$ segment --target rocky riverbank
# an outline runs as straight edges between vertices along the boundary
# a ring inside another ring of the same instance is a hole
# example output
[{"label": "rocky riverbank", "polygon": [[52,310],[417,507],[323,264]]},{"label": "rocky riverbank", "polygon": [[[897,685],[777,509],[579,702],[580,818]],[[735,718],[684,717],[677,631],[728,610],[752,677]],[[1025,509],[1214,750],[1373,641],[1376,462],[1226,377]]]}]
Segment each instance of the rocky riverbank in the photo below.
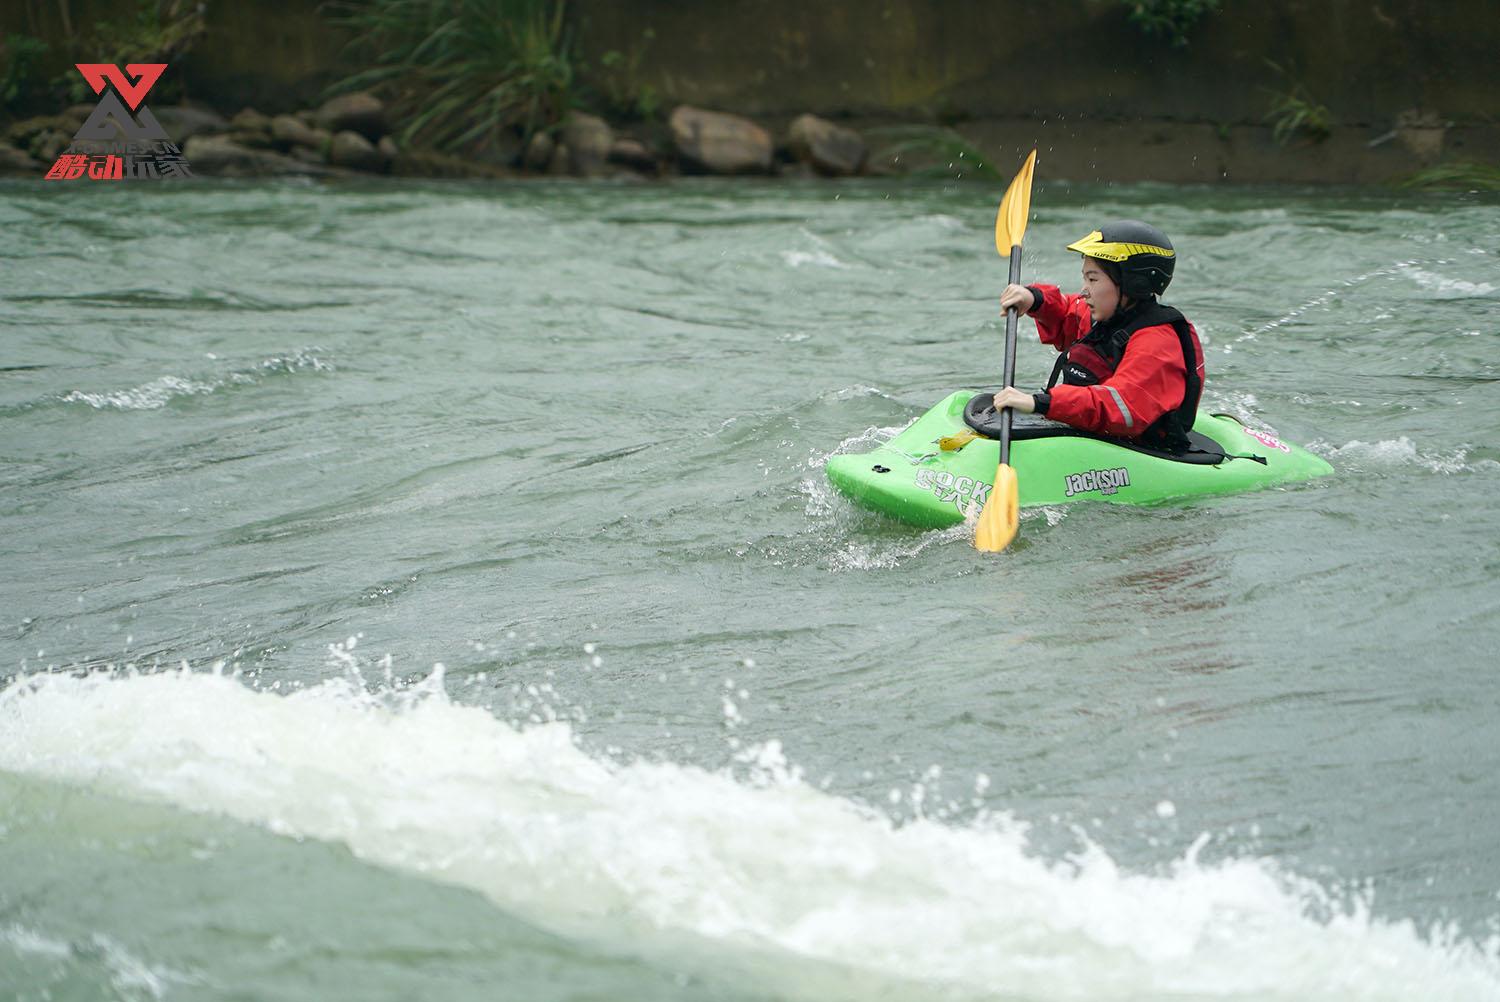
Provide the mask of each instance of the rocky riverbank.
[{"label": "rocky riverbank", "polygon": [[[559,126],[527,137],[501,131],[464,156],[405,148],[396,138],[388,107],[373,94],[361,92],[336,97],[315,107],[273,116],[248,107],[228,114],[201,106],[169,105],[152,110],[196,175],[212,177],[349,177],[365,175],[452,179],[605,178],[641,181],[685,175],[730,175],[796,178],[883,176],[919,173],[1002,181],[1031,147],[1040,148],[1047,177],[1089,182],[1152,180],[1174,183],[1269,181],[1289,183],[1391,184],[1442,161],[1500,161],[1500,128],[1488,124],[1456,123],[1412,111],[1387,124],[1333,127],[1323,136],[1287,141],[1267,125],[1019,117],[974,119],[946,129],[866,118],[837,123],[810,113],[768,121],[680,104],[662,121],[615,123],[581,111],[572,112]],[[41,178],[62,153],[94,106],[81,103],[55,115],[32,117],[0,127],[0,176]]]},{"label": "rocky riverbank", "polygon": [[[620,127],[594,115],[575,111],[555,130],[540,131],[527,138],[504,132],[468,157],[405,148],[395,139],[385,104],[371,93],[359,92],[333,98],[317,108],[272,116],[248,107],[227,116],[209,108],[181,105],[160,107],[152,112],[198,175],[228,177],[389,175],[426,178],[601,177],[648,179],[680,174],[816,176],[830,177],[892,172],[889,166],[872,164],[869,145],[860,133],[807,113],[797,118],[778,136],[745,117],[682,105],[673,110],[664,123]],[[7,126],[0,142],[0,175],[40,177],[67,149],[94,105],[80,104],[56,115],[29,118]]]}]

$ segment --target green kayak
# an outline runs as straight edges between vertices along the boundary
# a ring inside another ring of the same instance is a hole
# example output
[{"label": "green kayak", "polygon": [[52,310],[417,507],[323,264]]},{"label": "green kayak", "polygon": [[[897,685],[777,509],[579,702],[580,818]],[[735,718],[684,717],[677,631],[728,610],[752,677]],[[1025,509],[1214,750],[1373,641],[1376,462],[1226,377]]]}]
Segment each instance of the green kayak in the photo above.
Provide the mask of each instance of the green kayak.
[{"label": "green kayak", "polygon": [[[1175,498],[1227,494],[1331,474],[1329,463],[1304,449],[1244,425],[1231,416],[1198,411],[1188,452],[1169,454],[1029,415],[1014,415],[1010,462],[1019,479],[1019,502],[1024,507],[1090,499],[1129,504],[1151,504]],[[987,501],[998,464],[998,441],[998,416],[989,407],[991,394],[959,390],[939,403],[893,439],[868,453],[834,455],[826,463],[826,474],[835,487],[858,502],[906,522],[925,527],[945,527],[962,521],[971,510],[976,515]],[[940,439],[979,435],[957,448],[943,449]]]}]

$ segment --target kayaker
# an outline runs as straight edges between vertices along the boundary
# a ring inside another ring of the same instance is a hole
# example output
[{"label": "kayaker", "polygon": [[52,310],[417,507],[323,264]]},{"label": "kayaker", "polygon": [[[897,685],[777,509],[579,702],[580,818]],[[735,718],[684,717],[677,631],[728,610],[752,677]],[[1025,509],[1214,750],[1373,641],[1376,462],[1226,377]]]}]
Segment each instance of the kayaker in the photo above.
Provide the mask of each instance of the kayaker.
[{"label": "kayaker", "polygon": [[1041,341],[1054,346],[1061,353],[1045,390],[1030,394],[1008,386],[995,396],[994,407],[1039,414],[1084,430],[1133,439],[1174,451],[1185,450],[1204,382],[1204,356],[1196,332],[1179,311],[1156,302],[1166,288],[1174,271],[1175,251],[1165,234],[1150,224],[1129,220],[1108,223],[1067,247],[1083,255],[1081,294],[1064,294],[1055,285],[1009,285],[1000,296],[1003,310],[1014,306],[1034,318]]}]

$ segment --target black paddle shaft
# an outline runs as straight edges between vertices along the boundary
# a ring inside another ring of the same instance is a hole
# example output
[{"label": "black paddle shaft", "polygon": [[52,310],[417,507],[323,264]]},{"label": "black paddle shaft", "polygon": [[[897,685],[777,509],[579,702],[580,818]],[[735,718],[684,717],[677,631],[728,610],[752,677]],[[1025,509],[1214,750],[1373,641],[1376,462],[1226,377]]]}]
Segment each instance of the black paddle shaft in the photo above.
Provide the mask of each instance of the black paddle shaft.
[{"label": "black paddle shaft", "polygon": [[[1006,310],[1003,377],[1002,388],[1013,385],[1014,379],[1017,331],[1020,310],[1013,307]],[[1001,412],[1000,465],[1008,465],[1013,411],[1007,407]],[[1021,275],[1021,248],[1019,244],[1011,247],[1008,285],[1019,284]]]}]

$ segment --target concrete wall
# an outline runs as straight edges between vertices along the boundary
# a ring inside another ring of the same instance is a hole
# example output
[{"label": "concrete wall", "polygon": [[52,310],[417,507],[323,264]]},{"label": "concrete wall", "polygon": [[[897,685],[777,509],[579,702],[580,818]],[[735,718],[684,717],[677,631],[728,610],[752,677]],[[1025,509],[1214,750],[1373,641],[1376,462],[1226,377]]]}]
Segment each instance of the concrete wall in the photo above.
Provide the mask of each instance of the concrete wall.
[{"label": "concrete wall", "polygon": [[[726,0],[709,5],[692,0],[570,0],[584,55],[643,46],[640,77],[670,98],[771,116],[797,113],[909,116],[1155,118],[1220,123],[1261,121],[1271,100],[1266,89],[1287,90],[1295,78],[1343,124],[1389,123],[1400,110],[1422,106],[1459,121],[1485,120],[1500,110],[1495,53],[1500,52],[1500,9],[1493,0],[1228,0],[1196,26],[1185,49],[1151,38],[1127,21],[1125,5],[1111,0]],[[1290,71],[1281,77],[1265,63],[1269,58]]]},{"label": "concrete wall", "polygon": [[[1083,180],[1385,182],[1445,157],[1500,162],[1500,8],[1495,0],[1231,0],[1196,26],[1185,49],[1142,34],[1117,0],[624,0],[565,0],[586,83],[598,86],[605,52],[637,57],[634,84],[654,87],[664,112],[678,101],[747,114],[778,131],[804,110],[849,119],[858,127],[901,121],[950,122],[990,154],[1008,163],[1036,143],[1054,175]],[[357,69],[344,55],[346,38],[328,24],[316,0],[207,1],[209,32],[168,74],[187,97],[230,113],[248,105],[272,113],[316,104],[327,84]],[[61,11],[69,10],[75,36],[122,14],[126,0],[0,0],[0,28],[61,40]],[[1329,110],[1335,132],[1324,142],[1274,143],[1266,117],[1275,97],[1296,85]],[[1409,126],[1392,139],[1393,127],[1404,112]]]},{"label": "concrete wall", "polygon": [[[1382,124],[1404,109],[1422,107],[1459,122],[1489,121],[1500,112],[1500,7],[1490,0],[1231,0],[1199,22],[1186,49],[1144,36],[1115,0],[677,0],[566,0],[579,48],[591,64],[604,52],[642,50],[639,76],[668,98],[767,116],[806,112],[884,116],[1157,118],[1214,123],[1259,122],[1270,104],[1268,91],[1289,87],[1265,62],[1279,63],[1343,124]],[[210,31],[178,68],[191,94],[225,105],[302,101],[342,72],[342,38],[320,14],[316,0],[207,0]],[[0,0],[0,28],[60,39],[61,11],[67,8],[75,33],[124,14],[126,0]]]},{"label": "concrete wall", "polygon": [[[163,83],[191,99],[231,111],[253,105],[267,111],[289,111],[316,101],[327,85],[352,70],[341,57],[346,37],[331,27],[313,0],[206,0],[208,33],[195,44],[186,57],[170,66]],[[0,0],[0,33],[18,32],[41,38],[52,45],[52,72],[65,72],[69,66],[68,51],[78,49],[64,30],[64,10],[74,38],[89,37],[104,26],[130,17],[136,0]],[[76,55],[77,60],[105,58],[105,53],[90,56]]]}]

